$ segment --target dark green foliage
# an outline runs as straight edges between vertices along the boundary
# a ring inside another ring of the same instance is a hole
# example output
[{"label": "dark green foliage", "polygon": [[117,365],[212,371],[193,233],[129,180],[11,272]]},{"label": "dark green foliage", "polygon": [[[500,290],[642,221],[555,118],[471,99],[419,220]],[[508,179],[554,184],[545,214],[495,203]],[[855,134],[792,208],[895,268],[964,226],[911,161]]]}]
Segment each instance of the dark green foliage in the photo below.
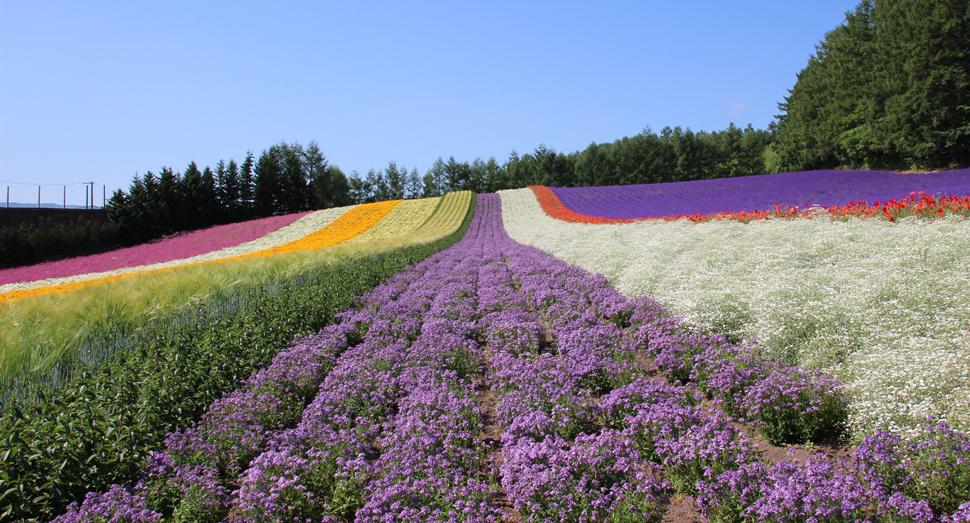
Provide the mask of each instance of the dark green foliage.
[{"label": "dark green foliage", "polygon": [[257,161],[250,151],[240,166],[232,159],[227,163],[221,160],[214,171],[207,166],[202,170],[192,161],[182,175],[165,166],[157,178],[150,170],[144,177],[136,175],[128,192],[116,191],[106,206],[110,220],[117,225],[119,242],[124,245],[143,243],[172,233],[281,214],[286,214],[351,204],[347,179],[335,166],[330,166],[316,143],[312,141],[306,148],[298,143],[281,142],[262,153]]},{"label": "dark green foliage", "polygon": [[803,170],[844,166],[855,168],[936,168],[967,164],[970,157],[970,0],[864,0],[851,12],[847,13],[845,23],[825,35],[780,109],[776,150],[783,170]]},{"label": "dark green foliage", "polygon": [[248,217],[254,215],[255,187],[255,181],[253,172],[254,164],[254,157],[252,151],[247,151],[246,157],[240,168],[240,178],[241,182],[240,189],[240,209],[242,216]]},{"label": "dark green foliage", "polygon": [[49,219],[35,223],[24,223],[19,226],[0,228],[0,268],[13,267],[107,251],[118,247],[119,243],[116,224],[109,222],[87,221],[80,217],[76,221],[69,223],[56,223]]},{"label": "dark green foliage", "polygon": [[382,254],[357,257],[287,281],[267,282],[259,288],[240,290],[231,313],[214,315],[206,303],[182,317],[155,328],[152,340],[30,406],[5,406],[0,428],[0,521],[46,521],[59,514],[68,503],[81,499],[87,491],[104,491],[110,484],[130,484],[151,452],[160,448],[166,433],[192,425],[212,402],[239,386],[239,381],[265,365],[297,335],[316,331],[328,324],[335,313],[345,310],[353,303],[353,297],[365,293],[390,276],[457,241],[468,228],[471,211],[458,232],[433,244],[408,247]]},{"label": "dark green foliage", "polygon": [[[437,196],[449,191],[468,190],[480,193],[542,185],[562,187],[618,185],[657,183],[765,174],[769,167],[766,163],[768,147],[772,142],[772,131],[756,130],[749,124],[744,130],[732,124],[726,130],[718,132],[694,132],[680,128],[665,128],[659,136],[647,128],[641,134],[602,144],[593,143],[583,151],[564,154],[542,144],[533,152],[521,156],[514,150],[502,166],[492,156],[487,162],[477,157],[472,163],[456,161],[452,156],[445,162],[440,156],[424,175],[420,191],[423,197]],[[370,171],[365,179],[352,175],[350,197],[355,203],[381,200],[390,194],[388,180],[381,172]],[[421,182],[414,180],[413,184],[416,189]]]},{"label": "dark green foliage", "polygon": [[205,207],[207,200],[207,188],[202,175],[194,161],[188,165],[181,178],[179,186],[180,205],[179,214],[176,219],[178,224],[177,230],[193,230],[207,225],[205,218],[208,214]]}]

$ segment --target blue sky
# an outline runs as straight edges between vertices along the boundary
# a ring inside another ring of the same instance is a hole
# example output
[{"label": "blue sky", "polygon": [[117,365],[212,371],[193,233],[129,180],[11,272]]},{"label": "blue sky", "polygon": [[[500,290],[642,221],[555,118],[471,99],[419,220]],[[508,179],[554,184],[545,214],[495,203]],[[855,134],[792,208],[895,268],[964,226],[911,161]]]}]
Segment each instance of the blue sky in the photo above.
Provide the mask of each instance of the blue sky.
[{"label": "blue sky", "polygon": [[[261,151],[279,141],[318,142],[328,160],[347,173],[385,167],[391,160],[424,173],[439,155],[469,161],[494,155],[501,164],[513,150],[529,153],[541,144],[565,152],[670,125],[710,131],[736,124],[766,128],[823,34],[840,24],[858,0],[783,1],[575,2],[211,2],[206,0],[153,2],[64,2],[0,0],[0,191],[10,184],[12,201],[36,201],[37,187],[5,183],[54,184],[95,181],[98,191],[127,188],[134,174],[170,166],[181,172],[191,159],[203,166]],[[84,203],[84,186],[69,186],[68,203]],[[47,186],[44,201],[61,202],[62,188]]]}]

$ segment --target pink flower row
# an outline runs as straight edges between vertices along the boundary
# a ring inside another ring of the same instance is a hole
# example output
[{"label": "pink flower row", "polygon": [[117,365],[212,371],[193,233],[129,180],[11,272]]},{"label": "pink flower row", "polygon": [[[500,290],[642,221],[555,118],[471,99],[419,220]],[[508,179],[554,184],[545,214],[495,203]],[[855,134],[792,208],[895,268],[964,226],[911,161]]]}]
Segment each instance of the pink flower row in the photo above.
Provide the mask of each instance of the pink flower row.
[{"label": "pink flower row", "polygon": [[195,256],[245,243],[266,235],[292,223],[310,212],[303,212],[211,227],[199,230],[179,233],[148,243],[99,254],[0,270],[0,285],[72,276],[161,263]]}]

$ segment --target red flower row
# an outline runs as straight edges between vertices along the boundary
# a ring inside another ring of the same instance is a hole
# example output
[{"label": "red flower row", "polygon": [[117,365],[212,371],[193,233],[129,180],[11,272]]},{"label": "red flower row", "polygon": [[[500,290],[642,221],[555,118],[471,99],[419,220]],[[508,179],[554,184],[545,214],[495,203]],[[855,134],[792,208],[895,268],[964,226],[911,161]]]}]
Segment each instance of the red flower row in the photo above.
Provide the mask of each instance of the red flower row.
[{"label": "red flower row", "polygon": [[962,197],[949,196],[937,198],[931,195],[924,195],[923,191],[913,192],[899,200],[891,200],[870,205],[866,202],[853,202],[843,206],[797,207],[776,205],[774,210],[754,211],[736,211],[656,217],[647,217],[636,219],[622,219],[591,216],[577,213],[566,207],[552,190],[544,186],[529,186],[536,196],[544,212],[550,217],[572,223],[605,224],[630,223],[638,221],[656,220],[673,221],[686,218],[696,223],[719,220],[730,220],[748,223],[755,220],[778,218],[803,218],[810,219],[822,216],[837,219],[880,217],[890,221],[909,216],[918,216],[932,218],[940,218],[947,214],[955,214],[970,218],[970,197]]}]

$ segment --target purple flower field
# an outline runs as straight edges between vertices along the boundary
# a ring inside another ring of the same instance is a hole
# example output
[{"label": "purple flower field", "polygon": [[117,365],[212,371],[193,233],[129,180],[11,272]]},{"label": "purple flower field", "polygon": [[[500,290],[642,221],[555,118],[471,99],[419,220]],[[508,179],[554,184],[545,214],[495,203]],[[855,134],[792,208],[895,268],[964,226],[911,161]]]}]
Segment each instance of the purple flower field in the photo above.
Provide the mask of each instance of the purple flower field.
[{"label": "purple flower field", "polygon": [[860,201],[871,204],[901,198],[917,190],[935,196],[970,196],[970,169],[928,173],[905,174],[888,171],[844,171],[838,170],[795,172],[732,178],[642,185],[564,188],[551,188],[565,206],[576,213],[597,217],[620,219],[675,216],[721,212],[774,210],[776,204],[787,206],[840,206]]},{"label": "purple flower field", "polygon": [[789,367],[760,357],[757,348],[689,332],[651,299],[628,300],[611,288],[607,281],[508,238],[502,226],[499,196],[481,194],[468,232],[458,244],[400,272],[361,298],[331,326],[314,335],[299,338],[238,390],[213,404],[195,427],[171,434],[131,490],[116,485],[106,494],[92,493],[55,521],[208,521],[265,522],[287,521],[440,522],[660,522],[674,498],[687,499],[712,521],[970,521],[970,439],[941,426],[931,428],[924,439],[907,445],[891,435],[877,434],[865,440],[851,461],[761,462],[755,434],[779,443],[823,440],[840,432],[846,406],[839,383],[830,376]]},{"label": "purple flower field", "polygon": [[103,253],[21,267],[0,270],[0,285],[96,273],[160,263],[187,258],[241,244],[257,239],[292,223],[311,212],[306,212],[271,217],[244,222],[210,227],[205,229],[175,234],[152,242]]}]

